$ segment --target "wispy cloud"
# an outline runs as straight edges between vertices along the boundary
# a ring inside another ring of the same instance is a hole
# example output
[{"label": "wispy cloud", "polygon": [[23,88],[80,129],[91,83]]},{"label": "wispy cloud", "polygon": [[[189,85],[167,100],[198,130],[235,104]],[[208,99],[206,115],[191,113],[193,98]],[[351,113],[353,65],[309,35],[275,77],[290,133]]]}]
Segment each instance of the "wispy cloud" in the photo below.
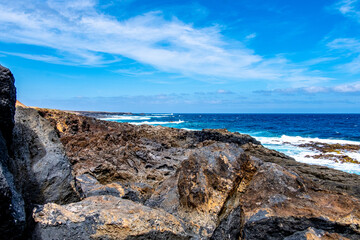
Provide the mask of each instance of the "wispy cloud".
[{"label": "wispy cloud", "polygon": [[315,95],[313,94],[326,93],[360,93],[360,81],[356,81],[358,82],[355,82],[328,87],[313,86],[309,87],[295,88],[286,88],[280,89],[266,90],[262,90],[254,91],[254,93],[265,95],[279,94],[282,95],[291,95],[308,94]]},{"label": "wispy cloud", "polygon": [[356,74],[360,73],[360,41],[354,38],[338,38],[328,43],[328,47],[331,49],[341,51],[345,54],[345,57],[349,57],[350,58],[350,62],[344,64],[340,64],[340,65],[336,67],[341,71],[344,71],[352,74]]},{"label": "wispy cloud", "polygon": [[[16,1],[0,0],[0,41],[25,44],[35,45],[56,50],[55,56],[33,55],[26,53],[6,53],[30,59],[61,64],[88,65],[92,66],[115,62],[123,56],[162,71],[180,74],[187,76],[204,76],[237,80],[259,79],[288,81],[308,83],[330,80],[317,71],[311,71],[304,67],[295,66],[285,58],[265,58],[257,54],[240,43],[236,44],[236,48],[226,41],[221,32],[221,27],[217,25],[201,28],[197,28],[190,24],[186,24],[174,16],[171,20],[164,17],[161,11],[150,12],[132,17],[125,20],[120,20],[101,11],[102,7],[94,0],[76,0],[72,1],[58,0],[31,0]],[[253,38],[254,34],[247,37]]]},{"label": "wispy cloud", "polygon": [[360,13],[359,0],[341,0],[336,4],[336,8],[344,15],[352,18],[360,23]]}]

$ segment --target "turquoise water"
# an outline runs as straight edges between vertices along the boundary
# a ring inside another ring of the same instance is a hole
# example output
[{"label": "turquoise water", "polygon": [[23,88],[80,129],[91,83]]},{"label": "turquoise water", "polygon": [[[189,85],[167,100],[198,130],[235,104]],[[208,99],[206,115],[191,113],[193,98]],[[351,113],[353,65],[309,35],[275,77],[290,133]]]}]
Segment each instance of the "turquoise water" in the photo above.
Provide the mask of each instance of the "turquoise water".
[{"label": "turquoise water", "polygon": [[[298,161],[313,164],[323,165],[348,172],[353,173],[360,174],[360,166],[355,164],[347,163],[339,163],[329,160],[321,160],[310,157],[318,153],[311,150],[298,147],[296,145],[313,141],[328,143],[353,144],[360,145],[360,114],[143,114],[139,115],[117,116],[113,115],[103,120],[122,122],[127,122],[137,125],[146,124],[193,130],[226,128],[230,131],[248,134],[258,139],[264,146],[284,153],[295,158]],[[360,161],[360,152],[348,152],[347,155],[359,161]]]}]

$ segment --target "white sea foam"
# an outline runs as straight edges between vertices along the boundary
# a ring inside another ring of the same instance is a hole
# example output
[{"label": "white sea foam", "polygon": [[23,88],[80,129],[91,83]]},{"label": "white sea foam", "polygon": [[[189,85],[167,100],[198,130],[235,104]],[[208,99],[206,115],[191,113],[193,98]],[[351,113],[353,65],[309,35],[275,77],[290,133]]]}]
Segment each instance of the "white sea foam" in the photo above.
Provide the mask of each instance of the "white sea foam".
[{"label": "white sea foam", "polygon": [[126,116],[121,116],[115,115],[117,116],[113,116],[106,118],[100,118],[100,120],[114,121],[115,120],[123,120],[121,121],[128,120],[132,121],[139,120],[150,120],[151,118],[152,117],[144,116],[132,116],[124,115]]},{"label": "white sea foam", "polygon": [[130,124],[137,125],[141,125],[145,124],[150,125],[159,125],[176,124],[180,124],[185,122],[181,120],[177,120],[179,121],[157,121],[151,122],[147,121],[139,122],[129,122]]},{"label": "white sea foam", "polygon": [[257,137],[255,138],[264,144],[279,144],[289,143],[297,145],[297,144],[301,144],[313,142],[318,142],[323,143],[334,144],[338,143],[339,144],[349,144],[360,145],[360,142],[356,141],[344,140],[328,139],[312,138],[306,138],[298,136],[291,136],[283,135],[279,138],[280,137]]},{"label": "white sea foam", "polygon": [[201,129],[196,129],[184,128],[180,128],[188,131],[201,131]]},{"label": "white sea foam", "polygon": [[[360,174],[360,164],[346,163],[336,162],[331,160],[325,159],[318,159],[311,157],[320,153],[319,151],[297,146],[296,145],[314,142],[333,144],[349,144],[360,145],[360,142],[355,141],[328,139],[310,138],[296,137],[284,135],[280,137],[256,137],[265,147],[279,151],[284,153],[296,159],[297,161],[309,164],[313,164],[325,166],[346,172]],[[360,161],[360,151],[353,152],[347,151],[343,153],[356,160]],[[331,154],[338,155],[342,155],[335,152]]]}]

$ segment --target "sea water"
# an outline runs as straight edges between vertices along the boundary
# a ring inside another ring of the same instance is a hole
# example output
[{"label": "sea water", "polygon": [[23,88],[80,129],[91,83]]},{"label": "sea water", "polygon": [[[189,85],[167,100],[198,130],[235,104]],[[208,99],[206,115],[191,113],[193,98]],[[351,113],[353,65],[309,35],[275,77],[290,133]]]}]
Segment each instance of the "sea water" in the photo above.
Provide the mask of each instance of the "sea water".
[{"label": "sea water", "polygon": [[[102,120],[107,120],[119,122],[127,122],[136,125],[146,124],[163,126],[191,130],[214,129],[226,129],[232,132],[237,132],[251,135],[262,143],[265,147],[282,152],[294,158],[300,162],[322,165],[351,173],[360,174],[360,165],[352,163],[342,163],[324,159],[318,159],[310,157],[320,153],[315,150],[307,149],[296,146],[297,145],[313,142],[349,144],[360,145],[360,114],[183,114],[164,114],[114,115],[108,117]],[[346,155],[360,162],[360,152],[347,152]]]}]

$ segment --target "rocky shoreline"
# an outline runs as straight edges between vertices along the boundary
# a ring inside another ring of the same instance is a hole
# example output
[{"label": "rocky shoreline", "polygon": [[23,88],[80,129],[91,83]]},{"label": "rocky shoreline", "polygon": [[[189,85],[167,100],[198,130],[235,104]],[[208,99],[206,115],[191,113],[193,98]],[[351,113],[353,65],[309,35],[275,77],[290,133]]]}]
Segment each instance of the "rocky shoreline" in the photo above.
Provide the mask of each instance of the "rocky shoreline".
[{"label": "rocky shoreline", "polygon": [[17,107],[15,115],[15,95],[14,78],[9,70],[0,66],[1,91],[0,146],[0,207],[1,211],[0,234],[7,239],[204,239],[360,239],[360,176],[320,166],[303,164],[281,153],[267,149],[251,136],[222,130],[189,131],[158,126],[136,126],[124,123],[102,121],[95,118],[58,110]]}]

